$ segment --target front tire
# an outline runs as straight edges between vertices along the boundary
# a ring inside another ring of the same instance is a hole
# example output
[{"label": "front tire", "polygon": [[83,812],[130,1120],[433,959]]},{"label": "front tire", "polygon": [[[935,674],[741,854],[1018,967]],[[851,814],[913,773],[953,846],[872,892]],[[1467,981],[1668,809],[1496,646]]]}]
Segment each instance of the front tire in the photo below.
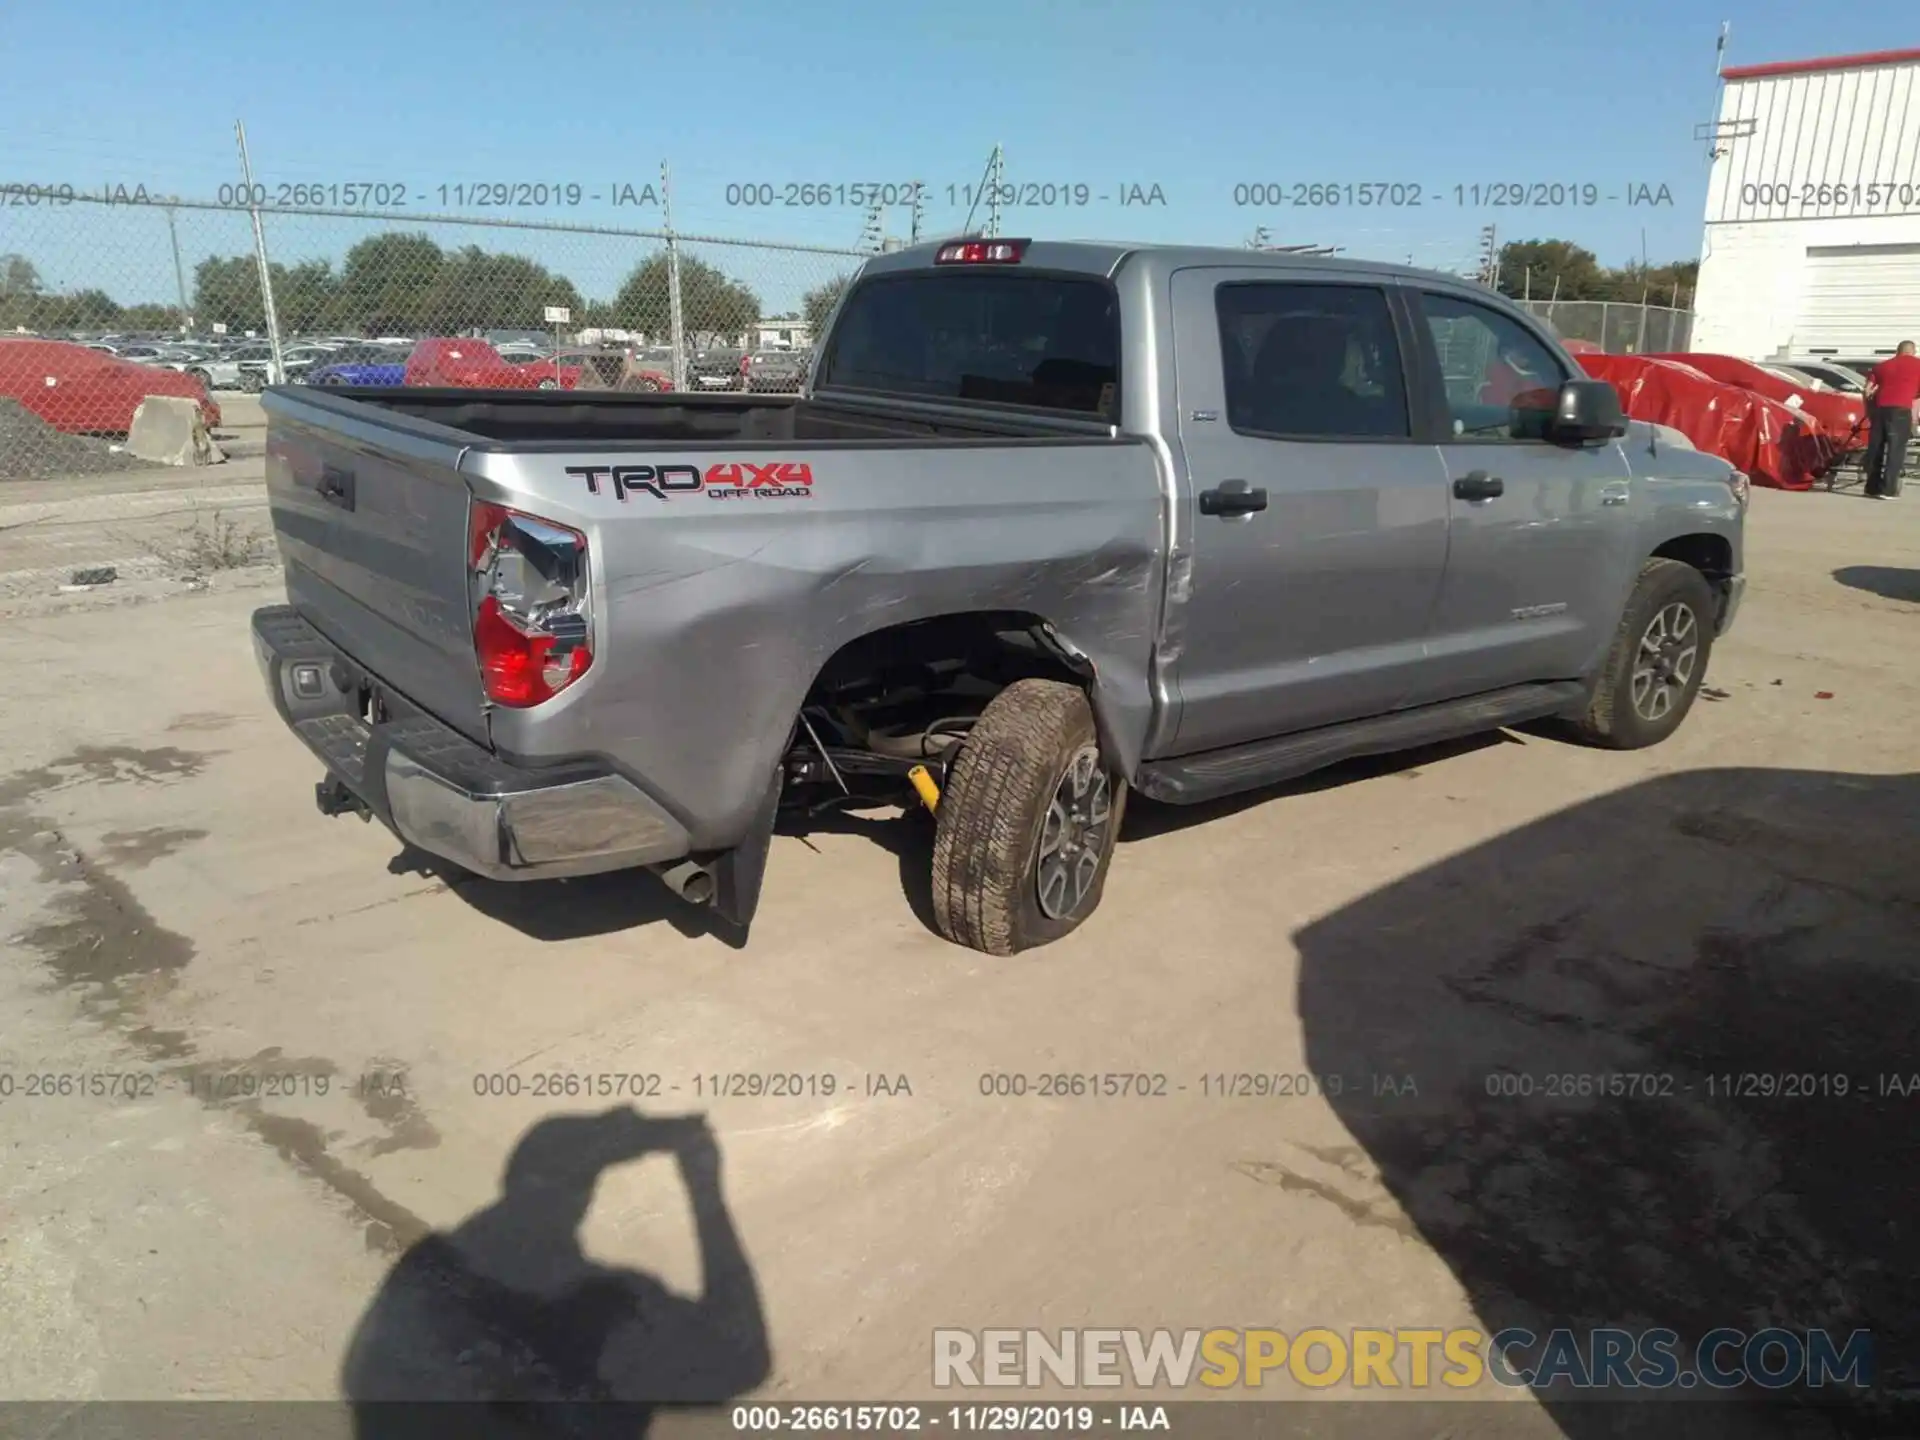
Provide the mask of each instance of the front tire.
[{"label": "front tire", "polygon": [[1667,559],[1653,559],[1644,564],[1584,713],[1573,720],[1574,735],[1587,744],[1614,749],[1637,749],[1659,744],[1677,730],[1691,709],[1706,672],[1713,642],[1716,611],[1712,589],[1703,575],[1690,564]]},{"label": "front tire", "polygon": [[985,953],[1004,956],[1056,941],[1079,927],[1098,906],[1124,814],[1128,786],[1101,754],[1089,700],[1080,688],[1060,682],[1030,679],[1015,682],[994,698],[967,735],[938,807],[932,870],[932,898],[937,926],[946,939]]}]

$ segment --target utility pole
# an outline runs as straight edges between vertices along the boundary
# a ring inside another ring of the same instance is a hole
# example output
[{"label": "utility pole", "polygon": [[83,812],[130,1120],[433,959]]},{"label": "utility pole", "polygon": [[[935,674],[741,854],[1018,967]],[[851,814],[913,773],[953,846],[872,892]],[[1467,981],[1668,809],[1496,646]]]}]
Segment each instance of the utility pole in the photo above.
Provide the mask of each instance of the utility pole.
[{"label": "utility pole", "polygon": [[924,185],[916,180],[914,184],[910,226],[910,244],[916,245],[921,242],[924,217]]},{"label": "utility pole", "polygon": [[1004,186],[1004,154],[1001,146],[996,144],[989,163],[988,194],[989,204],[987,226],[985,232],[986,238],[998,238],[1001,228],[1001,193]]},{"label": "utility pole", "polygon": [[661,164],[663,226],[666,236],[669,282],[669,322],[672,352],[672,379],[676,392],[684,392],[687,384],[684,324],[679,251],[671,219],[670,174],[668,163],[663,160]]},{"label": "utility pole", "polygon": [[260,210],[255,202],[256,194],[243,123],[236,119],[236,133],[251,218],[259,280],[271,356],[270,369],[272,384],[281,384],[285,382],[282,348],[276,312],[269,264]]},{"label": "utility pole", "polygon": [[1490,288],[1497,290],[1499,283],[1500,256],[1495,225],[1486,225],[1481,232],[1482,253],[1481,270],[1481,281]]},{"label": "utility pole", "polygon": [[173,261],[176,274],[180,330],[185,334],[191,327],[191,320],[188,311],[188,302],[181,256],[177,234],[176,215],[177,196],[167,196],[165,203],[165,212],[169,229]]}]

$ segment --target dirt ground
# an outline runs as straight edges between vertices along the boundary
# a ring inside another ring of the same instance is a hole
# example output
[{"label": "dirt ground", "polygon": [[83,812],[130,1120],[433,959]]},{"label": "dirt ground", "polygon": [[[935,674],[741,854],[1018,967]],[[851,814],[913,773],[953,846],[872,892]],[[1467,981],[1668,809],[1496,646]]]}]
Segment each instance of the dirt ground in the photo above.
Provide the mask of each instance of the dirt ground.
[{"label": "dirt ground", "polygon": [[[39,581],[0,601],[0,1292],[0,1395],[14,1399],[295,1398],[482,1391],[548,1363],[605,1392],[874,1399],[928,1395],[934,1327],[1659,1325],[1871,1329],[1883,1388],[1917,1386],[1914,1098],[1885,1092],[1881,1076],[1920,1072],[1920,503],[1760,492],[1749,531],[1750,596],[1687,726],[1663,748],[1622,756],[1515,733],[1342,770],[1195,814],[1135,803],[1100,914],[1066,943],[1009,962],[949,947],[927,925],[923,818],[876,814],[778,838],[752,939],[733,948],[644,876],[519,888],[436,879],[379,827],[315,812],[317,765],[272,714],[247,641],[249,609],[278,597],[258,576],[155,604],[68,595],[52,610]],[[1163,1076],[1128,1098],[986,1097],[983,1076]],[[1615,1423],[1574,1405],[1505,1404],[1499,1433],[1598,1436]],[[1547,1096],[1555,1074],[1660,1075],[1638,1097]],[[1305,1094],[1221,1099],[1215,1077],[1310,1075]],[[622,1109],[633,1096],[646,1117],[704,1115],[718,1156]],[[712,1096],[736,1074],[796,1076],[797,1097]],[[24,565],[27,528],[0,532],[0,572],[57,568],[100,547]],[[1822,1077],[1761,1098],[1740,1075]]]}]

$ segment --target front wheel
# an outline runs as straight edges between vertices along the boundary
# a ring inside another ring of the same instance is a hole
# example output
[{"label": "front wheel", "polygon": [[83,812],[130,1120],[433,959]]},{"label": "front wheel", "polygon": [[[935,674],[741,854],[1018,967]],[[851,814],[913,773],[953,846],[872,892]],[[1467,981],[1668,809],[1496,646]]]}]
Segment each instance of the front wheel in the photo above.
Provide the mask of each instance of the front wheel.
[{"label": "front wheel", "polygon": [[1081,689],[1059,681],[1019,680],[994,698],[968,733],[938,805],[931,894],[938,928],[951,941],[993,955],[1009,955],[1058,940],[1078,927],[1098,906],[1124,815],[1128,787],[1101,753],[1088,697]]},{"label": "front wheel", "polygon": [[1614,749],[1636,749],[1658,744],[1676,731],[1692,707],[1705,675],[1713,641],[1716,610],[1712,588],[1699,570],[1681,561],[1654,559],[1644,564],[1584,713],[1573,721],[1575,736],[1589,744]]}]

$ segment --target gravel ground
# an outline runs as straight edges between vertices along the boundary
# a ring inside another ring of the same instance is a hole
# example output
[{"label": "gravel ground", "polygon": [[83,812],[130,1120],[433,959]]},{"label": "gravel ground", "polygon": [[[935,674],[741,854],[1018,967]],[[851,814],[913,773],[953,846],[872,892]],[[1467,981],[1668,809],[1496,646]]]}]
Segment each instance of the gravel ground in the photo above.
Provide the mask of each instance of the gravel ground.
[{"label": "gravel ground", "polygon": [[[661,1365],[734,1359],[702,1393],[821,1400],[926,1398],[934,1327],[1527,1326],[1871,1330],[1883,1384],[1920,1384],[1920,1162],[1909,1142],[1920,1107],[1920,853],[1916,844],[1920,504],[1760,492],[1749,531],[1750,596],[1687,726],[1657,749],[1617,755],[1518,732],[1354,766],[1194,811],[1131,807],[1102,912],[1062,945],[1004,962],[949,946],[927,929],[924,816],[837,816],[778,836],[753,937],[735,949],[644,876],[512,887],[437,875],[378,826],[315,814],[317,764],[270,710],[247,641],[247,615],[272,589],[0,625],[0,1078],[16,1096],[0,1107],[0,1395],[44,1400],[522,1394],[543,1355],[618,1396],[656,1394]],[[1833,1437],[1872,1417],[1488,1395],[1469,1410],[1385,1402],[1290,1406],[1266,1433],[1342,1437]],[[1164,1093],[1039,1095],[1039,1076],[1161,1076]],[[646,1118],[703,1115],[711,1147],[633,1123],[632,1094]],[[1370,1399],[1354,1387],[1310,1391],[1279,1375],[1259,1397]],[[739,1091],[722,1077],[799,1076],[789,1093]],[[1048,1392],[991,1390],[941,1400],[1026,1400]]]},{"label": "gravel ground", "polygon": [[55,474],[100,474],[148,468],[148,463],[115,449],[105,440],[60,432],[23,408],[17,401],[0,397],[0,480],[35,479]]}]

